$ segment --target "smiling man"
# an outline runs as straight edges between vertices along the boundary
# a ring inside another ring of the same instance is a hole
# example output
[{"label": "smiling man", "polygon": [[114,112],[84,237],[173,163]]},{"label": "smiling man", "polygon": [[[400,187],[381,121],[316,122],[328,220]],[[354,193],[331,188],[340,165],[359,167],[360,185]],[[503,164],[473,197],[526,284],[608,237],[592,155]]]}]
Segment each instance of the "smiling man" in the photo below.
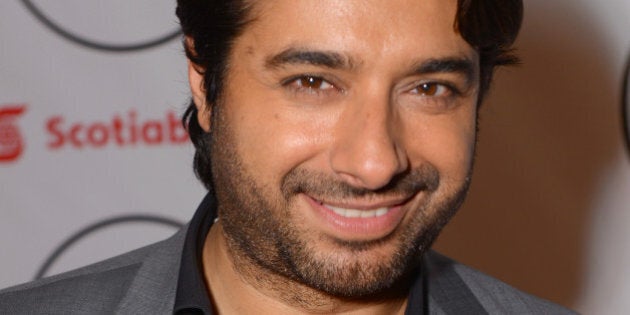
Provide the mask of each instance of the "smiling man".
[{"label": "smiling man", "polygon": [[210,191],[188,226],[171,239],[78,271],[8,290],[0,296],[0,310],[11,312],[88,312],[207,314],[487,314],[561,314],[569,311],[526,294],[428,250],[432,242],[462,202],[469,184],[475,147],[478,108],[489,83],[495,66],[516,62],[509,52],[520,26],[522,11],[521,1],[425,0],[318,0],[204,1],[180,0],[177,11],[185,36],[184,42],[189,61],[189,77],[193,99],[184,119],[196,148],[195,167],[198,176]]}]

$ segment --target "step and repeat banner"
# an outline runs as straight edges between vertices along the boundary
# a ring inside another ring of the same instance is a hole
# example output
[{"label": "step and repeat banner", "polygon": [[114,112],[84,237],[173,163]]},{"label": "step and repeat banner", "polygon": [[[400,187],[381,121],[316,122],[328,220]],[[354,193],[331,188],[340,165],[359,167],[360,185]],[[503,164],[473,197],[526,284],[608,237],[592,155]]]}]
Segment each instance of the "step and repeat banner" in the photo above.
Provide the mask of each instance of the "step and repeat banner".
[{"label": "step and repeat banner", "polygon": [[[174,11],[175,0],[9,0],[0,2],[0,288],[81,266],[168,237],[189,219],[206,192],[192,172],[193,149],[179,120],[189,99],[185,57]],[[588,0],[526,1],[526,17],[518,47],[524,65],[498,72],[494,89],[482,110],[477,164],[469,199],[436,245],[439,250],[515,286],[586,313],[620,314],[630,309],[630,145],[625,142],[630,137],[627,68],[630,56],[630,0],[610,0],[605,6]]]},{"label": "step and repeat banner", "polygon": [[189,97],[185,57],[181,48],[181,37],[174,11],[175,1],[133,0],[86,1],[82,0],[10,0],[0,2],[0,287],[56,273],[117,254],[169,236],[192,215],[204,192],[191,171],[193,150],[179,121]]}]

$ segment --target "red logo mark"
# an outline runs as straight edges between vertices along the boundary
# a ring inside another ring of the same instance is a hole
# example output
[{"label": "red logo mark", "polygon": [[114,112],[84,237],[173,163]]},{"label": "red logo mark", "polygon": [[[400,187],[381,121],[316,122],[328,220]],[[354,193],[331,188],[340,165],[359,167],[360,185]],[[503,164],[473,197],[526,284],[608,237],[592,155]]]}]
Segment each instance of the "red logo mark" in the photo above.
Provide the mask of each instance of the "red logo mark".
[{"label": "red logo mark", "polygon": [[18,127],[14,123],[17,118],[25,111],[27,105],[21,104],[11,104],[0,107],[0,162],[5,162],[14,161],[22,154],[24,147],[24,143]]}]

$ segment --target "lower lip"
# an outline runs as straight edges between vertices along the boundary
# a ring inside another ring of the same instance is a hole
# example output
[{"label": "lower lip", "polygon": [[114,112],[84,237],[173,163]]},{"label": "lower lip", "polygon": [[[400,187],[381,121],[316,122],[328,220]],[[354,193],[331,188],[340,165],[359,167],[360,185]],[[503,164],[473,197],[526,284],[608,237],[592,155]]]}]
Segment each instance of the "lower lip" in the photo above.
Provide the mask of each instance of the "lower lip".
[{"label": "lower lip", "polygon": [[309,196],[305,196],[308,203],[314,211],[315,217],[315,223],[319,223],[326,234],[345,241],[373,241],[384,237],[393,232],[403,219],[405,212],[400,205],[389,208],[389,211],[384,215],[366,218],[352,218],[341,216]]}]

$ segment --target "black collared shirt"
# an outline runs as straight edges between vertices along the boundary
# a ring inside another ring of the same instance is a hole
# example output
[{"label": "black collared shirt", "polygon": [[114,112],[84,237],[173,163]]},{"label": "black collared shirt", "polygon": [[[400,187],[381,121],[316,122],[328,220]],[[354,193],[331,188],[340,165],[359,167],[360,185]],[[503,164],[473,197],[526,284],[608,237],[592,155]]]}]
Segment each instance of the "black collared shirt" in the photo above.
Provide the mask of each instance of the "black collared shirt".
[{"label": "black collared shirt", "polygon": [[213,308],[209,296],[209,292],[205,284],[202,263],[202,257],[203,247],[206,236],[216,217],[216,202],[213,194],[208,193],[196,211],[189,225],[185,240],[180,267],[175,302],[173,313],[177,315],[200,314],[210,315],[213,314]]},{"label": "black collared shirt", "polygon": [[[209,297],[209,292],[205,284],[202,263],[202,255],[205,239],[209,231],[217,216],[216,211],[216,200],[212,194],[208,194],[204,199],[196,211],[189,225],[182,255],[173,314],[180,315],[198,314],[209,315],[214,314],[212,304]],[[426,314],[427,310],[424,302],[426,298],[423,294],[427,292],[422,288],[426,285],[419,274],[414,282],[409,294],[407,308],[405,314],[409,315],[414,314]]]}]

